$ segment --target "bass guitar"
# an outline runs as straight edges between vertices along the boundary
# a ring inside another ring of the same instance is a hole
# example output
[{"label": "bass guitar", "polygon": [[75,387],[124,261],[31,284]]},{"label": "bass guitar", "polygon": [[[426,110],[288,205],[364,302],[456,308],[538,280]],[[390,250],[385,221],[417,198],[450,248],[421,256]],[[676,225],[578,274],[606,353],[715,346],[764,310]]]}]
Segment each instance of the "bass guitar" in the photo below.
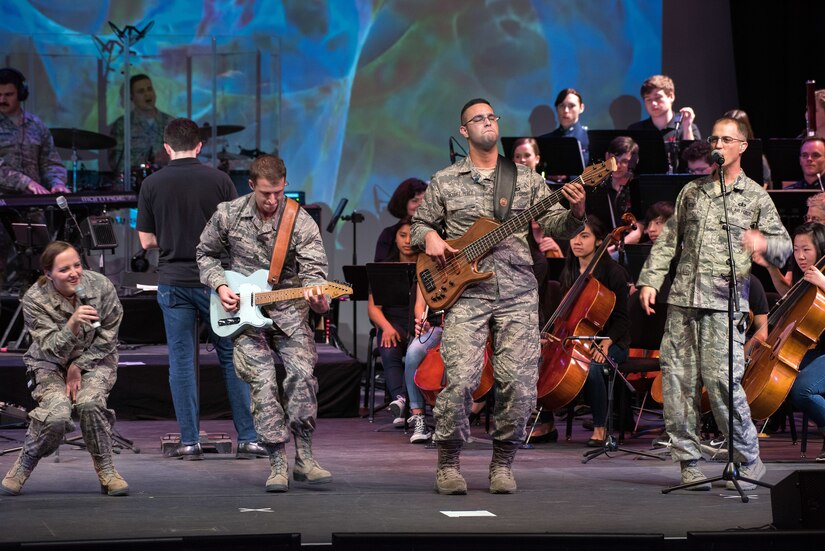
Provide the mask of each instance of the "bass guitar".
[{"label": "bass guitar", "polygon": [[272,290],[268,282],[269,270],[259,270],[247,276],[227,270],[225,274],[228,286],[240,297],[238,310],[230,312],[225,310],[217,293],[213,291],[210,298],[210,320],[212,329],[219,337],[233,337],[248,327],[262,328],[272,326],[272,320],[261,312],[260,307],[282,301],[300,299],[304,299],[304,291],[309,290],[313,295],[328,294],[332,299],[353,293],[352,288],[345,284],[333,282],[306,287]]},{"label": "bass guitar", "polygon": [[[439,267],[427,254],[419,254],[416,264],[416,273],[425,301],[431,310],[443,310],[452,306],[467,286],[490,278],[494,272],[478,272],[478,263],[493,247],[517,231],[527,226],[532,219],[539,218],[553,207],[563,197],[560,189],[556,190],[547,197],[529,208],[501,223],[491,218],[484,217],[477,219],[462,237],[445,241],[459,252],[449,254],[445,267]],[[607,178],[617,167],[615,159],[611,158],[607,161],[588,166],[583,173],[574,180],[586,187],[595,187]]]}]

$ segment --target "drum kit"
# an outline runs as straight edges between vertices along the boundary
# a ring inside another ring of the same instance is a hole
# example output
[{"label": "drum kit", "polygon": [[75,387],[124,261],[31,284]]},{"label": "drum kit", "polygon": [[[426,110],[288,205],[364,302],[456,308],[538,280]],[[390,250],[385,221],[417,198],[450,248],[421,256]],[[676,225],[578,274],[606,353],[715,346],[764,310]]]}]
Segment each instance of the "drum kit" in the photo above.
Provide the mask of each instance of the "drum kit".
[{"label": "drum kit", "polygon": [[[84,151],[110,149],[116,145],[116,141],[113,137],[99,133],[75,128],[50,128],[56,148],[65,151],[71,162],[71,189],[77,192],[77,177],[79,161],[93,159],[95,156],[83,154]],[[239,147],[239,153],[228,152],[225,146],[215,154],[219,162],[218,168],[228,172],[230,161],[241,161],[256,158],[265,153],[257,149],[246,149]],[[213,128],[210,124],[206,123],[199,127],[200,138],[206,144],[213,136],[222,137],[240,132],[246,128],[240,125],[217,125]],[[133,189],[137,190],[145,177],[159,168],[155,165],[132,166],[131,175]],[[200,154],[201,158],[205,160],[211,159],[213,150],[203,149]]]}]

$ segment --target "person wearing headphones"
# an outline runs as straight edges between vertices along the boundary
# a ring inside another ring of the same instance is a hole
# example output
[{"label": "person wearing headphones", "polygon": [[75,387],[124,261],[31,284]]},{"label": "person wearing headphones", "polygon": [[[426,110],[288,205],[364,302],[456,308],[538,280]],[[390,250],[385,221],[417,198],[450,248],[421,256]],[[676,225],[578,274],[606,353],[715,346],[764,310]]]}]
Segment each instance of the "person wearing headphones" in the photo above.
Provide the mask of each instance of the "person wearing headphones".
[{"label": "person wearing headphones", "polygon": [[21,72],[10,67],[0,69],[0,193],[27,194],[68,193],[66,185],[67,172],[58,153],[49,130],[38,117],[24,109],[22,105],[30,95],[25,78]]}]

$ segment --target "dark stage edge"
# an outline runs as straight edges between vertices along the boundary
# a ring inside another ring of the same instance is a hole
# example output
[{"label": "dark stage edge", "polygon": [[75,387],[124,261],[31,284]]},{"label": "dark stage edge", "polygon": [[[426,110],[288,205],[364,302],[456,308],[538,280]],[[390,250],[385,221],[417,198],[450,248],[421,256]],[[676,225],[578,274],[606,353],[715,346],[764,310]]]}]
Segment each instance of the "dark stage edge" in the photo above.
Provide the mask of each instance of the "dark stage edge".
[{"label": "dark stage edge", "polygon": [[[711,492],[675,492],[664,496],[660,491],[678,481],[678,467],[669,460],[662,462],[619,453],[581,464],[587,434],[577,421],[573,441],[539,445],[519,452],[514,467],[520,491],[514,495],[490,495],[487,490],[487,472],[491,451],[489,442],[478,440],[468,445],[462,456],[462,469],[470,488],[467,496],[439,496],[433,491],[436,452],[421,445],[411,445],[402,430],[391,428],[389,412],[381,411],[372,425],[362,418],[320,420],[315,438],[316,455],[322,465],[333,471],[334,482],[319,487],[295,482],[287,494],[265,494],[268,460],[238,461],[231,455],[209,454],[204,461],[186,462],[160,456],[160,436],[177,430],[174,421],[131,421],[118,423],[117,429],[141,448],[140,455],[125,450],[114,458],[116,466],[132,487],[130,497],[101,496],[88,453],[62,445],[59,464],[44,458],[18,497],[0,496],[0,544],[82,540],[195,537],[301,533],[302,545],[329,545],[333,534],[360,532],[436,534],[663,534],[668,542],[684,543],[688,532],[764,530],[773,522],[769,488],[748,492],[750,503],[742,503],[737,494],[716,485]],[[761,441],[762,455],[768,467],[766,482],[776,483],[796,470],[823,469],[811,459],[801,460],[798,448],[785,433]],[[205,421],[201,429],[235,435],[230,421]],[[477,511],[490,511],[495,517],[448,518],[441,511]],[[654,436],[627,439],[626,447],[649,451]],[[709,477],[720,473],[724,463],[707,461],[702,467]],[[815,436],[809,444],[809,457],[817,456],[822,440]],[[0,471],[5,472],[14,460],[14,454],[0,456]],[[22,429],[5,429],[0,434],[13,439],[23,437]],[[483,436],[481,427],[474,427],[474,435]],[[289,444],[290,466],[294,451]]]}]

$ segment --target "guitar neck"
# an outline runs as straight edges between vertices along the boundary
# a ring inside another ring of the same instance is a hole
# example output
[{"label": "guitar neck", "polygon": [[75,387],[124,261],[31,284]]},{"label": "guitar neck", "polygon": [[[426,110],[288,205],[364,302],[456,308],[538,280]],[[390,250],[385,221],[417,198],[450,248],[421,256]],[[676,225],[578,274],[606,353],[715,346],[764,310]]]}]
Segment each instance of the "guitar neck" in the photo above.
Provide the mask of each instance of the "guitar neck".
[{"label": "guitar neck", "polygon": [[264,306],[276,302],[301,298],[304,298],[304,291],[308,289],[314,289],[319,288],[321,293],[327,292],[327,285],[319,285],[317,286],[285,289],[259,292],[254,295],[255,306]]},{"label": "guitar neck", "polygon": [[471,262],[483,256],[493,247],[500,242],[528,224],[530,220],[537,218],[546,212],[562,198],[561,190],[556,190],[539,202],[515,216],[502,223],[499,227],[471,243],[466,246],[463,250],[469,262]]}]

